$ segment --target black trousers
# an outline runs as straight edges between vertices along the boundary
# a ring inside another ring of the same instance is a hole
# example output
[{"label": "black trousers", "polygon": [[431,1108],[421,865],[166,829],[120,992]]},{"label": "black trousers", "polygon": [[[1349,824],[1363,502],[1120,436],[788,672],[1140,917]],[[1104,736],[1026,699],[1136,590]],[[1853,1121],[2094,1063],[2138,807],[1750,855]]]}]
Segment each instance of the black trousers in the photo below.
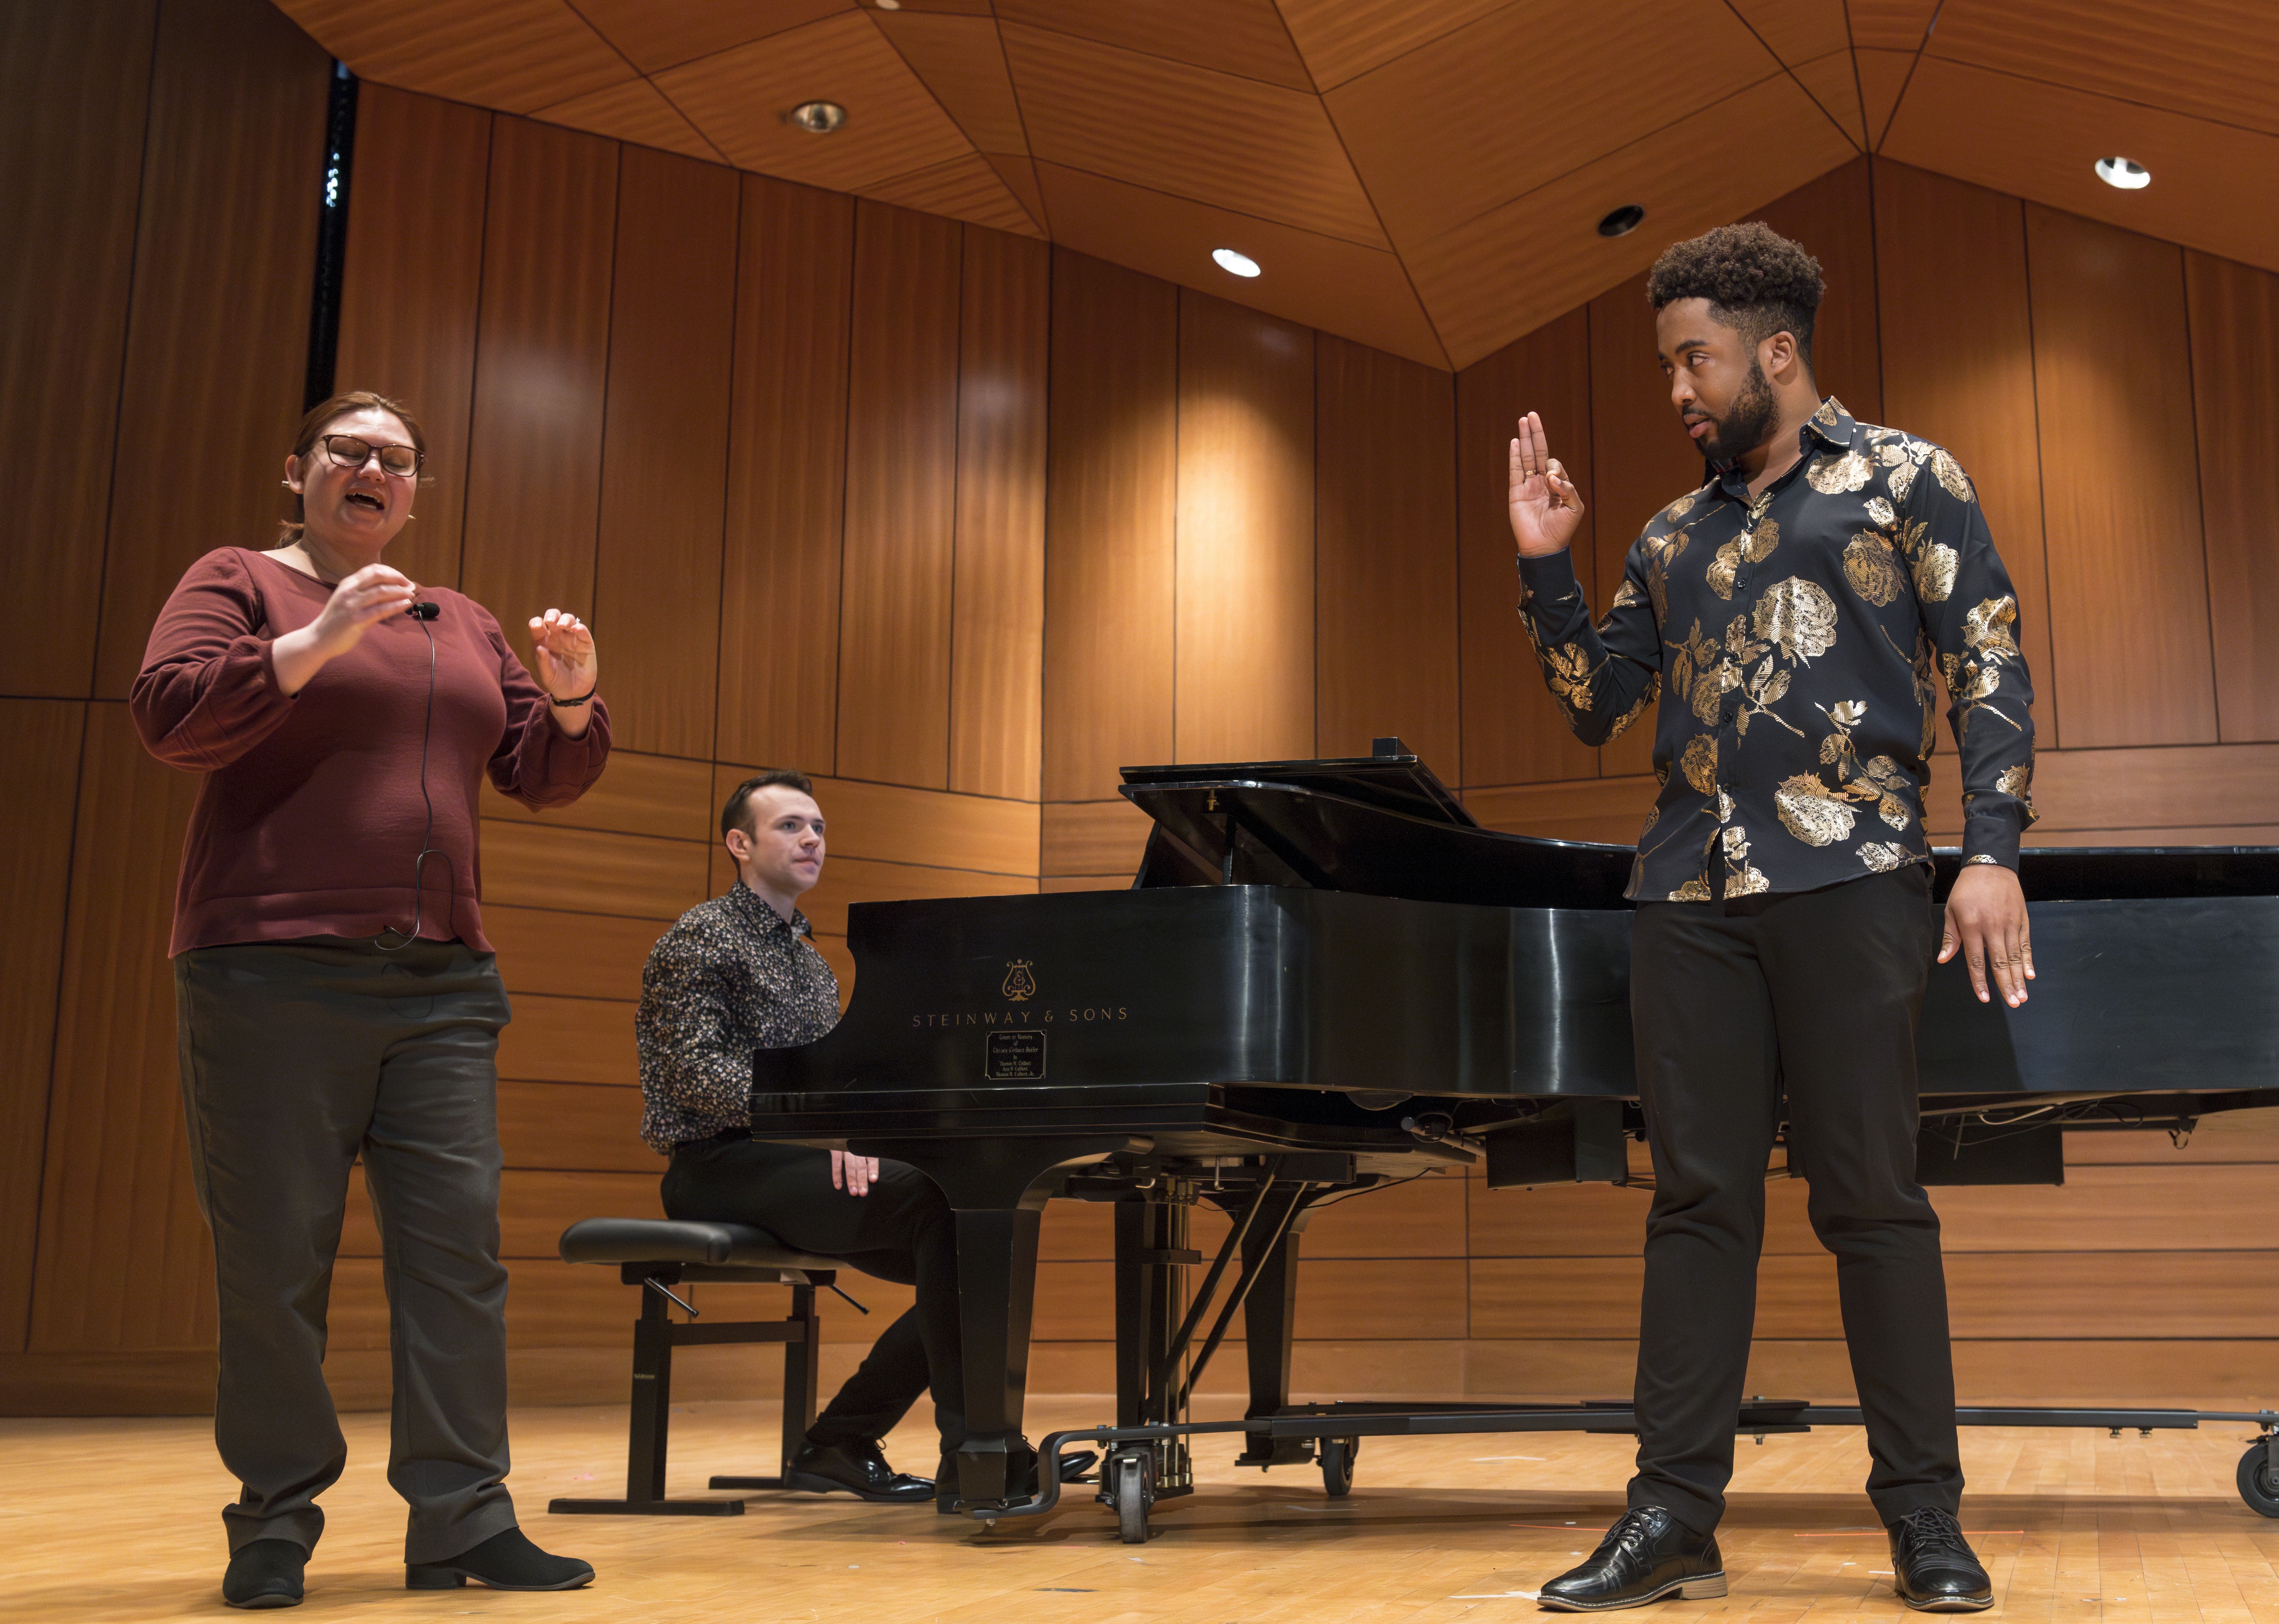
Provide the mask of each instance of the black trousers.
[{"label": "black trousers", "polygon": [[1635,1404],[1641,1431],[1630,1505],[1661,1505],[1697,1534],[1715,1528],[1732,1469],[1735,1423],[1750,1349],[1764,1218],[1764,1172],[1785,1100],[1791,1162],[1809,1181],[1809,1216],[1820,1242],[1836,1256],[1842,1320],[1873,1460],[1867,1492],[1884,1521],[1928,1505],[1956,1512],[1962,1489],[1938,1220],[1915,1177],[1917,1109],[1914,1032],[1939,932],[1925,869],[1919,866],[1822,889],[1699,904],[1646,903],[1636,913],[1631,984],[1638,1070],[1657,1185],[1648,1220]]},{"label": "black trousers", "polygon": [[888,1159],[863,1197],[833,1188],[827,1151],[726,1137],[678,1147],[661,1185],[664,1210],[673,1219],[739,1222],[763,1228],[797,1251],[842,1260],[864,1274],[917,1289],[915,1306],[889,1325],[807,1434],[818,1445],[883,1439],[919,1398],[931,1389],[944,1454],[956,1450],[965,1441],[954,1216],[938,1186],[914,1168]]},{"label": "black trousers", "polygon": [[179,1049],[195,1189],[213,1235],[219,1310],[216,1442],[242,1493],[223,1513],[231,1550],[268,1537],[313,1548],[324,1525],[316,1497],[340,1477],[347,1451],[323,1372],[328,1297],[352,1166],[360,1153],[382,1243],[394,1386],[389,1482],[410,1505],[405,1560],[442,1562],[517,1524],[506,1477],[505,1271],[500,1264],[495,1050],[510,1009],[491,958],[456,943],[418,942],[392,955],[363,940],[320,939],[192,950],[175,958]]}]

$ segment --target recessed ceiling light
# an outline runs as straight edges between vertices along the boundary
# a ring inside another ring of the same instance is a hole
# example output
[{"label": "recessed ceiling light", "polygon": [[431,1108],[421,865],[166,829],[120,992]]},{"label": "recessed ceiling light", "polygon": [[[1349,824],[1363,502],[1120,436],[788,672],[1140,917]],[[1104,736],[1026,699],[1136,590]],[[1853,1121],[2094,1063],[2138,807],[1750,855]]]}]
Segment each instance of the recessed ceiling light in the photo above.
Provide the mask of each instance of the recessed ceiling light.
[{"label": "recessed ceiling light", "polygon": [[1599,222],[1596,230],[1602,237],[1614,238],[1626,235],[1636,228],[1645,218],[1645,210],[1640,204],[1627,204],[1612,211]]},{"label": "recessed ceiling light", "polygon": [[2127,158],[2115,156],[2099,159],[2094,166],[2097,176],[2107,184],[2120,189],[2140,189],[2149,185],[2151,178],[2149,171],[2143,165]]},{"label": "recessed ceiling light", "polygon": [[829,134],[840,128],[846,121],[847,112],[843,105],[826,100],[817,100],[802,104],[791,110],[787,116],[789,121],[812,133]]},{"label": "recessed ceiling light", "polygon": [[1261,275],[1261,267],[1254,259],[1232,249],[1220,248],[1213,251],[1212,259],[1223,269],[1235,275],[1245,278],[1254,278]]},{"label": "recessed ceiling light", "polygon": [[891,12],[901,10],[902,0],[872,0],[877,9]]}]

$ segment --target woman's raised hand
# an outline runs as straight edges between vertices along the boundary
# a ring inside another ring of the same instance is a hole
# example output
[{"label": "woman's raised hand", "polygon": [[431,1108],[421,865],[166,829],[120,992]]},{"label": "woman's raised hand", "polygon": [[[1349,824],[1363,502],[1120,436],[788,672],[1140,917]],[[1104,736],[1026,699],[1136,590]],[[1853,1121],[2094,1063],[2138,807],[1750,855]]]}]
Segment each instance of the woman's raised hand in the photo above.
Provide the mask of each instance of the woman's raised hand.
[{"label": "woman's raised hand", "polygon": [[1545,557],[1567,550],[1577,532],[1585,509],[1578,492],[1560,462],[1547,454],[1547,440],[1539,414],[1531,412],[1519,420],[1517,435],[1510,442],[1508,502],[1510,523],[1522,557]]},{"label": "woman's raised hand", "polygon": [[595,640],[589,628],[572,612],[549,608],[543,616],[533,618],[528,624],[535,644],[540,682],[555,699],[576,699],[595,690],[598,668]]}]

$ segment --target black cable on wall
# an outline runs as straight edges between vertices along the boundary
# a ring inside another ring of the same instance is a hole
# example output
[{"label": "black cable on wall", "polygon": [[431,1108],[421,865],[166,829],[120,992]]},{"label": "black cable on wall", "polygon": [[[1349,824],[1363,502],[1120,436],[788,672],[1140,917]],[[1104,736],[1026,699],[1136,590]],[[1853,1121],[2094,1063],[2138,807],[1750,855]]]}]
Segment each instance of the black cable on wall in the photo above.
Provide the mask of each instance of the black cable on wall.
[{"label": "black cable on wall", "polygon": [[303,408],[307,410],[333,395],[345,261],[349,200],[359,82],[344,63],[335,61],[328,97],[325,165],[315,262]]}]

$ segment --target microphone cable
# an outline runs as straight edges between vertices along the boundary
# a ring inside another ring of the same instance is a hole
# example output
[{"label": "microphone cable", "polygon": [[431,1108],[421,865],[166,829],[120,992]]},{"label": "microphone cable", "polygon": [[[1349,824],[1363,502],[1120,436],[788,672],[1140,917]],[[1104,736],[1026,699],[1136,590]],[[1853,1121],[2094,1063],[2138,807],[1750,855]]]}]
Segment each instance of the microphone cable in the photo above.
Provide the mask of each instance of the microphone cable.
[{"label": "microphone cable", "polygon": [[[434,808],[426,775],[428,764],[436,680],[437,653],[430,623],[440,612],[440,606],[433,604],[414,604],[405,612],[418,622],[428,643],[430,665],[419,770],[419,781],[426,810],[426,825],[414,867],[415,915],[412,931],[406,933],[394,926],[385,927],[374,942],[380,951],[400,951],[418,940],[424,923],[424,867],[429,858],[445,855],[432,847]],[[401,939],[391,945],[387,938],[392,935]]]}]

